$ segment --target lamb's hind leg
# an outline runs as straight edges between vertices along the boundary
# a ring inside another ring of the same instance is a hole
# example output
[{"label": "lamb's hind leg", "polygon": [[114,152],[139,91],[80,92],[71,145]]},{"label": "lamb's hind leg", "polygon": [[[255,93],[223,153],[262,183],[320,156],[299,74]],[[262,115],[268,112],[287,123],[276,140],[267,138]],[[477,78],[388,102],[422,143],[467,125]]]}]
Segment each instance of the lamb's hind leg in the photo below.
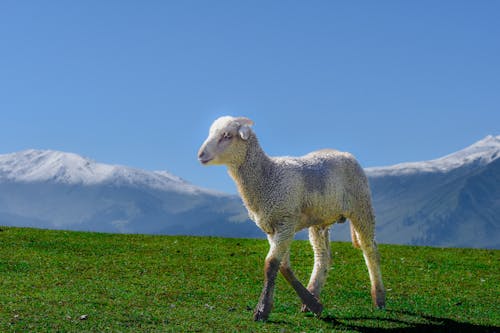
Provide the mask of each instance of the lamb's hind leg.
[{"label": "lamb's hind leg", "polygon": [[[319,300],[321,290],[325,283],[329,269],[331,265],[330,235],[328,227],[313,226],[309,228],[309,237],[314,253],[314,266],[307,289]],[[305,303],[302,308],[303,311],[312,310]]]},{"label": "lamb's hind leg", "polygon": [[291,268],[289,257],[289,253],[287,253],[282,262],[280,267],[280,271],[285,278],[294,289],[304,305],[302,305],[319,316],[321,314],[323,307],[322,305],[313,294],[303,286],[301,282],[296,278]]},{"label": "lamb's hind leg", "polygon": [[360,224],[361,220],[357,220],[353,219],[352,222],[362,251],[369,274],[371,285],[371,294],[374,306],[378,308],[385,308],[385,291],[382,279],[382,276],[380,268],[380,257],[376,243],[374,239],[374,219],[369,221],[369,223],[364,223]]}]

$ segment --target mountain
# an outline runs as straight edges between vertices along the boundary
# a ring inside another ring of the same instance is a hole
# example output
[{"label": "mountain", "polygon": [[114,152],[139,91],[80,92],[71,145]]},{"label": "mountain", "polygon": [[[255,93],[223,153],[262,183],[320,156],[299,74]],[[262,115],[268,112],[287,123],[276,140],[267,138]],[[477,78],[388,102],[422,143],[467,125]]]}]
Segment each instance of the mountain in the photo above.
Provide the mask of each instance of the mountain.
[{"label": "mountain", "polygon": [[[101,164],[75,154],[52,151],[29,150],[0,156],[0,225],[29,226],[34,227],[126,233],[209,235],[231,237],[264,237],[263,233],[249,220],[239,197],[220,193],[195,186],[167,172],[151,172],[122,166]],[[390,166],[365,169],[370,183],[377,220],[376,238],[381,243],[385,243],[459,247],[500,248],[500,136],[489,136],[458,152],[430,161],[406,163]],[[348,223],[332,226],[332,239],[346,241],[350,239]],[[307,238],[307,232],[301,232],[297,238]]]},{"label": "mountain", "polygon": [[194,186],[167,172],[150,172],[122,166],[101,164],[75,154],[53,151],[29,150],[11,154],[0,155],[0,225],[8,225],[77,230],[87,230],[107,232],[233,236],[235,234],[245,234],[250,237],[260,236],[260,231],[252,224],[247,222],[247,216],[239,198]]},{"label": "mountain", "polygon": [[377,237],[381,242],[392,243],[439,246],[500,248],[500,136],[489,136],[462,150],[438,159],[423,162],[405,163],[387,167],[367,168],[366,172],[370,182],[377,219]]}]

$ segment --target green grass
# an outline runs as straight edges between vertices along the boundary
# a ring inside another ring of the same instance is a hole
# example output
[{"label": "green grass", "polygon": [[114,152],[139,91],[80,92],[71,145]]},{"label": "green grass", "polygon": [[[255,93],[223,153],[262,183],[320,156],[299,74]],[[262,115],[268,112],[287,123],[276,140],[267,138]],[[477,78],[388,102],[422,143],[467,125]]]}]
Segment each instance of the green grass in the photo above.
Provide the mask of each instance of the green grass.
[{"label": "green grass", "polygon": [[[500,276],[499,267],[500,251],[380,245],[383,272],[387,291],[387,310],[374,310],[371,305],[368,276],[361,252],[347,243],[332,243],[333,267],[322,295],[325,308],[322,318],[301,313],[299,299],[283,278],[279,276],[275,297],[275,306],[268,323],[252,322],[252,313],[262,287],[263,261],[268,249],[267,241],[261,240],[82,233],[1,227],[0,236],[0,332],[69,332],[80,331],[103,332],[171,332],[206,331],[303,332],[356,331],[361,332],[447,332],[500,332]],[[306,284],[312,267],[312,252],[307,241],[296,241],[292,248],[292,264],[299,278]]]}]

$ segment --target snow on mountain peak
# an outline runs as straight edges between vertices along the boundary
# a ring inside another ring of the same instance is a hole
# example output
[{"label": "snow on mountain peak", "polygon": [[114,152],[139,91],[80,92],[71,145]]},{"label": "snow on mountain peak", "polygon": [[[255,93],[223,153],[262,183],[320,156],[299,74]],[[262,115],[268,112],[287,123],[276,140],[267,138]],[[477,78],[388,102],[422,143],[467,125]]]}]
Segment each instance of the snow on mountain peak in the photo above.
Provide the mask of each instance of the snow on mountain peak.
[{"label": "snow on mountain peak", "polygon": [[483,139],[459,151],[434,160],[418,162],[403,163],[385,167],[374,167],[365,169],[368,176],[384,176],[393,175],[391,176],[429,172],[446,172],[462,166],[474,163],[478,163],[482,165],[490,163],[500,157],[500,135],[495,136],[489,135]]},{"label": "snow on mountain peak", "polygon": [[92,185],[103,181],[109,177],[114,171],[116,167],[108,165],[100,164],[75,154],[56,151],[44,150],[34,150],[33,149],[4,155],[0,155],[0,179],[4,179],[12,181],[31,182],[55,181],[60,183]]},{"label": "snow on mountain peak", "polygon": [[482,163],[485,164],[489,163],[499,157],[500,157],[500,135],[496,136],[488,135],[488,136],[464,149],[452,154],[445,156],[439,160],[445,161],[446,160],[450,162],[455,161],[458,163],[467,164],[474,161],[478,160]]},{"label": "snow on mountain peak", "polygon": [[500,135],[495,136],[491,135],[488,135],[483,139],[475,143],[467,148],[466,149],[472,148],[477,149],[483,149],[484,151],[494,149],[500,149]]},{"label": "snow on mountain peak", "polygon": [[171,190],[194,193],[207,191],[190,184],[179,178],[165,171],[157,171],[151,172],[123,166],[102,164],[76,154],[57,151],[31,149],[10,154],[0,155],[0,180],[26,182],[52,182],[73,185],[93,185],[102,184],[147,186],[151,188]]}]

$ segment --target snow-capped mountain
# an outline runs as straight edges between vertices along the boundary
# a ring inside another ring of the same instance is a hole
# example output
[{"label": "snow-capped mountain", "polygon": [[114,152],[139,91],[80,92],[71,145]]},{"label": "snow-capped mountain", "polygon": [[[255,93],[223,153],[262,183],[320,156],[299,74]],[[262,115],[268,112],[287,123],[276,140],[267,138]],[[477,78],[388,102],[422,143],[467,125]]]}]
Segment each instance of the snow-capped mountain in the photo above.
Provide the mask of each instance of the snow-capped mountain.
[{"label": "snow-capped mountain", "polygon": [[464,149],[446,156],[434,160],[419,162],[402,163],[393,166],[368,168],[365,170],[368,176],[375,177],[390,176],[407,175],[421,173],[430,173],[437,172],[444,173],[449,172],[457,168],[463,167],[472,164],[479,166],[488,164],[500,157],[500,136],[494,136],[490,135],[485,138]]},{"label": "snow-capped mountain", "polygon": [[56,151],[27,150],[10,154],[0,155],[0,181],[21,182],[25,183],[34,182],[51,182],[69,185],[89,185],[108,184],[146,186],[162,190],[197,193],[202,192],[215,194],[215,192],[197,187],[186,182],[180,178],[165,171],[150,172],[123,166],[102,164],[75,154]]},{"label": "snow-capped mountain", "polygon": [[[28,150],[0,156],[0,225],[29,226],[33,227],[129,233],[212,235],[232,237],[264,237],[263,233],[247,217],[247,213],[239,198],[195,186],[165,171],[151,172],[122,166],[101,164],[75,154],[51,151]],[[430,161],[406,163],[385,167],[367,168],[377,219],[377,238],[380,243],[387,243],[463,247],[500,248],[500,136],[489,136],[458,152]],[[333,226],[333,240],[350,240],[348,223]],[[307,234],[303,232],[299,238],[305,238]]]},{"label": "snow-capped mountain", "polygon": [[365,169],[370,182],[377,219],[377,238],[383,242],[422,245],[466,247],[479,247],[500,248],[500,136],[489,136],[472,145],[455,153],[430,161],[398,164],[393,166]]},{"label": "snow-capped mountain", "polygon": [[111,232],[205,235],[219,235],[232,236],[237,230],[250,236],[256,236],[259,232],[255,226],[247,221],[247,215],[239,198],[195,186],[165,171],[151,172],[122,166],[102,164],[75,154],[55,151],[29,150],[0,156],[0,225],[9,225]]}]

